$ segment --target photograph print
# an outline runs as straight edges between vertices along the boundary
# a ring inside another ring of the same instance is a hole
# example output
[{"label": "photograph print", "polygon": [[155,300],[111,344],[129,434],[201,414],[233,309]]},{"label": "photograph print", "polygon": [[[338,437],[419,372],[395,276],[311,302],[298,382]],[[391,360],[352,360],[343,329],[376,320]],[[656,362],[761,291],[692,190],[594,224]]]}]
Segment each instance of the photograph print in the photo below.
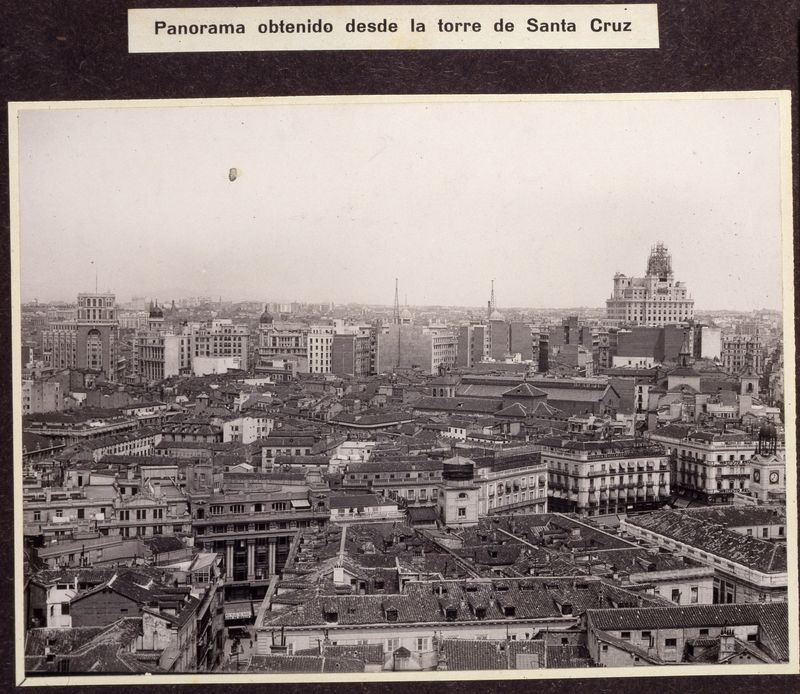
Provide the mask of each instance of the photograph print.
[{"label": "photograph print", "polygon": [[204,681],[261,681],[590,677],[793,672],[797,667],[797,565],[792,248],[787,92],[450,97],[338,97],[217,100],[17,103],[11,105],[12,249],[14,253],[17,678],[32,683],[171,683],[202,675]]}]

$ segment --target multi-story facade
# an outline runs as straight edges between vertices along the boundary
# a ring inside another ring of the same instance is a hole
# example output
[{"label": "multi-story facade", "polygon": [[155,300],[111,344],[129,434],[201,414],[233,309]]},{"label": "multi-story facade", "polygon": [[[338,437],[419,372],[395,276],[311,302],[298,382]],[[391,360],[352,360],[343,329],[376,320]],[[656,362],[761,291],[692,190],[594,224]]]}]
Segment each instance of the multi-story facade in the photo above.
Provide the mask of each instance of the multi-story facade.
[{"label": "multi-story facade", "polygon": [[442,368],[447,371],[454,366],[456,361],[457,338],[450,329],[442,327],[427,326],[400,323],[385,326],[378,335],[377,346],[378,350],[377,369],[378,373],[387,372],[397,367],[404,368],[418,367],[427,373],[435,374]]},{"label": "multi-story facade", "polygon": [[239,442],[247,444],[252,443],[261,438],[268,436],[274,425],[274,420],[270,417],[258,415],[252,413],[245,416],[241,416],[229,419],[222,422],[223,442]]},{"label": "multi-story facade", "polygon": [[256,444],[260,451],[260,463],[261,471],[268,471],[272,469],[278,456],[309,456],[318,440],[313,437],[299,434],[295,435],[284,432],[278,430],[267,436]]},{"label": "multi-story facade", "polygon": [[751,335],[736,334],[732,335],[723,335],[721,345],[721,359],[723,368],[730,374],[739,374],[749,366],[757,373],[763,372],[764,362],[763,346],[759,335]]},{"label": "multi-story facade", "polygon": [[65,368],[89,369],[101,372],[109,380],[115,380],[118,354],[118,322],[116,314],[115,295],[108,293],[80,293],[78,297],[74,320],[52,322],[48,328],[42,331],[43,354],[49,367],[58,369]]},{"label": "multi-story facade", "polygon": [[374,331],[370,329],[363,329],[357,334],[337,334],[333,336],[331,347],[331,372],[338,376],[364,377],[373,373],[373,365]]},{"label": "multi-story facade", "polygon": [[457,345],[456,366],[470,368],[479,363],[487,356],[486,347],[488,339],[488,332],[487,327],[484,323],[462,325],[458,328],[457,337]]},{"label": "multi-story facade", "polygon": [[325,526],[330,518],[330,510],[322,497],[313,495],[301,487],[291,491],[283,491],[274,486],[261,490],[252,489],[245,492],[224,492],[193,488],[190,493],[192,531],[197,547],[220,554],[225,578],[224,590],[226,609],[226,620],[251,622],[260,601],[264,598],[271,580],[280,574],[303,530]]},{"label": "multi-story facade", "polygon": [[101,371],[110,381],[115,379],[118,349],[118,323],[116,315],[115,296],[109,293],[97,294],[82,293],[78,295],[78,306],[76,320],[76,367]]},{"label": "multi-story facade", "polygon": [[242,324],[235,324],[229,319],[219,319],[204,323],[196,323],[190,324],[183,330],[190,335],[191,357],[230,357],[238,360],[240,369],[246,371],[248,367],[248,350],[250,335],[249,326]]},{"label": "multi-story facade", "polygon": [[438,495],[438,487],[442,477],[442,460],[418,459],[384,460],[373,462],[348,463],[343,471],[342,485],[345,490],[367,490],[391,499],[403,499],[408,504],[427,504],[434,503]]},{"label": "multi-story facade", "polygon": [[589,441],[566,440],[554,437],[542,440],[541,460],[548,468],[549,510],[572,512],[590,516],[648,510],[659,508],[669,497],[671,484],[668,452],[660,444],[629,438]]},{"label": "multi-story facade", "polygon": [[[471,462],[474,467],[472,482],[477,489],[475,512],[477,516],[517,511],[528,513],[545,513],[547,503],[547,470],[537,454],[508,455]],[[419,458],[348,464],[343,471],[342,485],[345,490],[367,490],[392,499],[403,499],[407,505],[429,505],[437,502],[442,482],[443,461]]]},{"label": "multi-story facade", "polygon": [[652,247],[648,262],[645,277],[629,277],[621,273],[615,274],[612,297],[607,300],[607,318],[619,324],[652,326],[656,327],[690,321],[694,315],[694,303],[684,283],[674,280],[671,257],[665,246],[660,243]]},{"label": "multi-story facade", "polygon": [[672,480],[674,491],[706,503],[731,503],[736,493],[748,495],[751,475],[751,459],[756,450],[757,443],[749,433],[731,431],[723,433],[715,430],[700,430],[677,426],[667,426],[648,433],[648,438],[667,447],[670,457],[673,476]]},{"label": "multi-story facade", "polygon": [[308,351],[307,343],[308,329],[306,325],[299,323],[275,322],[269,314],[265,313],[262,317],[259,327],[259,334],[258,353],[260,361],[266,361],[280,356],[289,355],[307,357]]},{"label": "multi-story facade", "polygon": [[789,655],[785,636],[788,625],[788,612],[785,605],[691,605],[677,608],[603,609],[587,611],[587,646],[593,662],[600,667],[627,667],[684,663],[705,665],[718,663],[752,665],[788,661]]},{"label": "multi-story facade", "polygon": [[308,368],[310,373],[330,373],[332,370],[332,348],[334,337],[334,327],[327,325],[310,325],[307,330],[307,346]]},{"label": "multi-story facade", "polygon": [[150,383],[188,372],[196,365],[213,373],[215,369],[208,361],[219,360],[226,366],[232,366],[246,371],[248,363],[249,328],[245,325],[238,325],[229,320],[216,320],[206,323],[191,323],[183,326],[179,333],[163,327],[163,313],[157,307],[151,311],[147,330],[137,333],[132,342],[131,367],[132,375],[146,382]]},{"label": "multi-story facade", "polygon": [[482,516],[486,514],[519,512],[526,513],[545,513],[547,509],[547,465],[541,461],[538,453],[498,457],[489,462],[479,462],[476,466],[474,480],[479,487],[478,500],[478,514]]},{"label": "multi-story facade", "polygon": [[53,369],[65,369],[74,368],[77,363],[76,351],[77,333],[74,322],[54,322],[49,324],[47,328],[42,331],[42,351],[46,364]]},{"label": "multi-story facade", "polygon": [[114,434],[132,431],[139,427],[139,421],[134,417],[124,416],[95,411],[73,411],[71,412],[32,414],[27,417],[23,424],[24,431],[44,437],[51,440],[69,444],[81,441],[90,441]]},{"label": "multi-story facade", "polygon": [[[265,611],[256,624],[258,655],[271,652],[292,653],[317,646],[323,640],[342,645],[378,645],[385,655],[386,669],[405,669],[422,670],[445,669],[439,662],[437,640],[452,638],[468,640],[499,640],[506,643],[530,641],[535,634],[569,631],[581,621],[577,606],[629,605],[648,600],[589,576],[580,581],[551,577],[547,579],[473,579],[457,581],[408,581],[400,594],[343,595],[339,594],[313,596],[301,606],[278,613]],[[283,634],[281,645],[270,634]],[[405,668],[398,661],[410,664]]]},{"label": "multi-story facade", "polygon": [[60,383],[53,381],[36,381],[27,379],[22,381],[22,415],[48,412],[64,410],[64,401]]},{"label": "multi-story facade", "polygon": [[621,528],[632,536],[674,553],[686,556],[714,568],[715,573],[713,595],[713,603],[742,603],[779,602],[787,600],[788,576],[786,545],[734,531],[701,515],[696,516],[690,511],[673,511],[629,516],[622,520]]},{"label": "multi-story facade", "polygon": [[534,329],[531,324],[517,321],[513,321],[509,323],[509,350],[511,354],[520,354],[523,361],[531,361],[538,366],[539,359],[539,331]]}]

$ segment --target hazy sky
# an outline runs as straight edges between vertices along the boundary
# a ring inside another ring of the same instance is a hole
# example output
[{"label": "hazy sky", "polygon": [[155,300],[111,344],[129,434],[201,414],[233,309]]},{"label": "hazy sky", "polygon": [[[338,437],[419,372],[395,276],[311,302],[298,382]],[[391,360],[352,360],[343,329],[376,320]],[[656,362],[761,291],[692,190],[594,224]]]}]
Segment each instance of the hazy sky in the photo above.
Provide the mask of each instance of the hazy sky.
[{"label": "hazy sky", "polygon": [[[21,260],[23,300],[71,299],[95,286],[93,261],[99,269],[99,289],[115,291],[120,302],[138,294],[166,301],[185,295],[206,294],[236,300],[293,300],[392,303],[396,275],[410,304],[485,305],[493,277],[499,306],[602,306],[611,291],[613,273],[643,276],[650,245],[662,240],[671,250],[676,278],[686,282],[698,309],[780,308],[781,277],[778,110],[775,99],[480,103],[263,105],[22,111],[20,118]],[[233,183],[227,177],[232,166],[241,173]]]}]

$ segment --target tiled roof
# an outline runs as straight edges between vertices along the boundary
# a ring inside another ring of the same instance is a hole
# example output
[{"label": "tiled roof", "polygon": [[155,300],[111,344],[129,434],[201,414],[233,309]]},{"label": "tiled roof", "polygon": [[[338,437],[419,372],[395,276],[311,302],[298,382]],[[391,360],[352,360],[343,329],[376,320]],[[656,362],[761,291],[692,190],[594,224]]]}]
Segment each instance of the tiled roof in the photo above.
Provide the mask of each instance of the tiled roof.
[{"label": "tiled roof", "polygon": [[502,394],[504,396],[522,397],[541,398],[546,397],[547,394],[542,390],[527,383],[522,383],[512,388]]},{"label": "tiled roof", "polygon": [[676,540],[708,553],[764,573],[779,573],[787,571],[787,557],[785,545],[765,541],[738,533],[716,524],[704,518],[696,517],[691,512],[665,511],[627,517],[626,523]]},{"label": "tiled roof", "polygon": [[316,437],[300,434],[294,435],[271,435],[265,438],[260,439],[255,442],[256,447],[261,448],[289,447],[292,446],[305,446],[312,447],[316,442]]},{"label": "tiled roof", "polygon": [[685,425],[672,424],[655,429],[652,433],[654,435],[661,436],[681,440],[685,438],[693,428]]},{"label": "tiled roof", "polygon": [[547,654],[545,665],[548,669],[574,668],[593,667],[594,665],[589,652],[585,646],[574,644],[568,644],[562,645],[556,644],[547,646]]},{"label": "tiled roof", "polygon": [[25,656],[45,656],[45,648],[49,647],[54,652],[60,654],[67,654],[90,642],[95,636],[104,631],[106,627],[75,627],[70,629],[56,628],[32,628],[27,630],[25,634]]},{"label": "tiled roof", "polygon": [[[577,616],[588,609],[603,606],[629,606],[653,601],[647,596],[640,596],[598,579],[531,578],[516,580],[499,579],[495,580],[412,582],[406,584],[403,594],[392,596],[392,605],[397,611],[396,623],[479,622],[484,620],[523,619],[541,619]],[[389,624],[385,609],[386,596],[382,595],[320,596],[290,611],[283,613],[263,626],[321,626],[327,624],[326,615],[336,614],[336,623],[342,625]],[[478,608],[485,608],[485,614],[478,616]],[[570,606],[569,614],[564,615],[565,604]],[[514,614],[508,614],[505,608],[511,608]]]},{"label": "tiled roof", "polygon": [[501,417],[527,417],[528,413],[525,407],[519,403],[513,403],[513,404],[503,408],[495,413],[496,416]]},{"label": "tiled roof", "polygon": [[160,554],[161,553],[177,551],[185,548],[185,546],[178,537],[169,535],[156,535],[145,538],[145,544],[150,548],[152,552]]},{"label": "tiled roof", "polygon": [[[447,669],[458,671],[483,670],[503,670],[511,668],[513,661],[508,642],[484,640],[452,639],[443,639],[441,649],[446,659]],[[531,642],[535,644],[542,652],[544,648],[544,642]]]},{"label": "tiled roof", "polygon": [[785,507],[769,506],[718,506],[714,507],[696,508],[685,513],[689,516],[728,527],[742,527],[764,525],[786,525],[786,514]]},{"label": "tiled roof", "polygon": [[160,671],[158,664],[141,662],[125,648],[141,633],[141,618],[123,618],[103,629],[90,640],[66,655],[58,654],[55,660],[48,662],[44,657],[26,658],[26,671],[53,671],[57,669],[59,661],[67,660],[68,674],[93,673],[114,674],[152,672]]},{"label": "tiled roof", "polygon": [[413,403],[414,410],[424,410],[454,412],[468,412],[486,414],[493,414],[504,406],[500,399],[493,399],[470,397],[463,397],[459,396],[454,398],[442,397],[423,397]]},{"label": "tiled roof", "polygon": [[410,521],[415,522],[435,521],[439,518],[436,506],[409,506],[407,509],[407,514]]},{"label": "tiled roof", "polygon": [[332,509],[353,508],[388,506],[396,506],[395,502],[387,501],[373,494],[351,494],[353,495],[331,496],[329,499],[329,507]]},{"label": "tiled roof", "polygon": [[404,412],[387,412],[380,411],[376,412],[340,413],[330,418],[330,423],[349,424],[366,426],[393,425],[403,422],[413,421],[413,417],[410,413]]},{"label": "tiled roof", "polygon": [[382,646],[377,644],[365,644],[361,645],[324,645],[324,656],[334,658],[343,658],[359,660],[365,663],[376,664],[384,662],[384,654]]},{"label": "tiled roof", "polygon": [[788,607],[786,603],[774,603],[745,603],[718,605],[699,605],[664,607],[607,609],[592,609],[587,612],[587,617],[592,628],[604,631],[617,631],[629,629],[657,629],[749,625],[760,625],[774,649],[772,655],[778,660],[788,660]]},{"label": "tiled roof", "polygon": [[477,639],[443,639],[440,648],[446,660],[447,670],[454,671],[549,668],[562,668],[591,667],[593,664],[587,648],[579,645],[548,645],[542,640],[518,640],[514,641]]}]

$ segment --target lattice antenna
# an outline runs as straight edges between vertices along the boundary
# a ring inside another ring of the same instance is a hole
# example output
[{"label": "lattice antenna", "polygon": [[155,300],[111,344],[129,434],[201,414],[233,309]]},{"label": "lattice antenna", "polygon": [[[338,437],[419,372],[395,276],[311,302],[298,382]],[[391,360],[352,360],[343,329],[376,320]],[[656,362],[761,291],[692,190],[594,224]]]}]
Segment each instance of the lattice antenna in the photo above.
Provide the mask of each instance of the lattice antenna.
[{"label": "lattice antenna", "polygon": [[400,323],[400,314],[399,293],[398,278],[395,278],[395,295],[394,300],[393,321],[396,325]]}]

